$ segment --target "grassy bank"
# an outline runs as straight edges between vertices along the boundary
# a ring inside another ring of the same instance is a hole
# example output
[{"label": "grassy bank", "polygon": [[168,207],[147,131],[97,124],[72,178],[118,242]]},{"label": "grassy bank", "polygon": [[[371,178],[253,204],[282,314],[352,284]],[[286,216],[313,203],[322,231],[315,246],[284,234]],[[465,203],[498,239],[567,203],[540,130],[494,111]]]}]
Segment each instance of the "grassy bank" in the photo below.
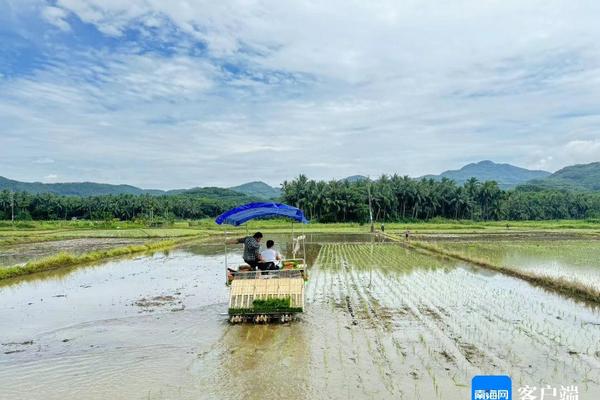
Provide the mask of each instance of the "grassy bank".
[{"label": "grassy bank", "polygon": [[0,280],[8,279],[44,271],[48,271],[60,268],[85,264],[99,261],[108,258],[152,251],[163,250],[171,248],[189,241],[201,238],[200,236],[192,239],[188,238],[166,240],[140,245],[133,245],[98,251],[93,251],[77,255],[67,252],[61,252],[54,255],[31,261],[23,265],[19,265],[0,269]]},{"label": "grassy bank", "polygon": [[564,278],[544,276],[534,273],[496,264],[489,261],[476,258],[472,256],[468,256],[462,253],[445,249],[434,244],[415,241],[408,242],[393,235],[386,235],[390,238],[401,242],[407,246],[412,248],[424,250],[452,259],[463,261],[488,269],[503,273],[558,292],[575,298],[600,304],[600,291],[594,287],[578,282],[571,281]]}]

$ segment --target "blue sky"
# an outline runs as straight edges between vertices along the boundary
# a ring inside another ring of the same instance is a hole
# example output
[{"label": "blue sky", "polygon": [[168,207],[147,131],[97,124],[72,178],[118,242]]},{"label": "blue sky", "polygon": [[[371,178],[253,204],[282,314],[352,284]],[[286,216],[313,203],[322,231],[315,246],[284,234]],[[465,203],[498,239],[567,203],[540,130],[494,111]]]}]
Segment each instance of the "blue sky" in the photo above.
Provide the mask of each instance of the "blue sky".
[{"label": "blue sky", "polygon": [[600,10],[598,1],[350,1],[292,1],[24,0],[0,0],[0,175],[19,180],[52,182],[89,180],[165,189],[213,185],[226,186],[259,179],[275,185],[300,173],[324,180],[358,174],[375,176],[394,172],[416,176],[458,168],[466,163],[486,159],[553,171],[569,164],[600,161]]}]

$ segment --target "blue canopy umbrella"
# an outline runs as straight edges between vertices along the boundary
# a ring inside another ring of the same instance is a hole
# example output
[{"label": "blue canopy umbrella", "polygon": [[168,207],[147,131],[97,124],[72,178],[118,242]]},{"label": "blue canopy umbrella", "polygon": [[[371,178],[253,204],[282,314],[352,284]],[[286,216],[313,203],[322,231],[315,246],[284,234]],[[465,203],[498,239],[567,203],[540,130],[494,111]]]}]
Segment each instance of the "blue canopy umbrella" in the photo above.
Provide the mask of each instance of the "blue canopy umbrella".
[{"label": "blue canopy umbrella", "polygon": [[[306,218],[302,210],[285,204],[270,202],[253,202],[229,210],[218,216],[215,221],[219,225],[225,224],[238,226],[252,219],[261,218],[280,217],[287,218],[292,220],[292,240],[294,235],[293,230],[293,222],[296,221],[306,225],[309,221]],[[226,283],[227,281],[227,239],[225,244]],[[306,259],[305,241],[303,239],[303,251],[304,259]],[[227,238],[227,232],[225,232],[226,238]]]},{"label": "blue canopy umbrella", "polygon": [[302,210],[285,204],[270,202],[253,202],[232,209],[218,216],[215,221],[218,225],[226,224],[238,226],[250,220],[258,218],[281,217],[288,218],[301,223],[305,224],[309,222],[306,218]]}]

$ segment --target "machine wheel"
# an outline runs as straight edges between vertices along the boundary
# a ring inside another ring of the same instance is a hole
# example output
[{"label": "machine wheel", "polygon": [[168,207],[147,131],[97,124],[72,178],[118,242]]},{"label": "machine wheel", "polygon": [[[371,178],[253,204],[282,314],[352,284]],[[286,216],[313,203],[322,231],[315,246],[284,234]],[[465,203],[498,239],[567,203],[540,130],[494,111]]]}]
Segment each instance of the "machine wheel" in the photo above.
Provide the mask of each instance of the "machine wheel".
[{"label": "machine wheel", "polygon": [[241,323],[243,321],[243,317],[239,315],[235,315],[230,317],[230,323],[234,324]]},{"label": "machine wheel", "polygon": [[294,319],[294,315],[292,314],[283,314],[281,317],[281,321],[282,323],[286,323],[292,321]]}]

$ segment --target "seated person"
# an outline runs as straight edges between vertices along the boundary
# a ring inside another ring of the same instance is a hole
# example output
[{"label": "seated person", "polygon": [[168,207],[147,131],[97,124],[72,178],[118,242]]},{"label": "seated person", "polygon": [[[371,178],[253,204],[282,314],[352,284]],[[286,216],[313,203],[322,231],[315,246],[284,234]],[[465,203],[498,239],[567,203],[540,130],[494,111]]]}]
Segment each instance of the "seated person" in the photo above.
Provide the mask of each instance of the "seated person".
[{"label": "seated person", "polygon": [[268,240],[266,244],[267,248],[260,254],[262,261],[258,266],[259,269],[264,270],[275,270],[279,269],[278,265],[279,261],[283,258],[280,253],[275,250],[274,245],[274,240]]},{"label": "seated person", "polygon": [[249,236],[237,239],[229,240],[225,243],[231,244],[236,243],[244,243],[243,259],[250,267],[251,270],[256,270],[261,261],[262,261],[259,250],[260,250],[260,242],[263,236],[261,232],[256,232],[253,236]]}]

